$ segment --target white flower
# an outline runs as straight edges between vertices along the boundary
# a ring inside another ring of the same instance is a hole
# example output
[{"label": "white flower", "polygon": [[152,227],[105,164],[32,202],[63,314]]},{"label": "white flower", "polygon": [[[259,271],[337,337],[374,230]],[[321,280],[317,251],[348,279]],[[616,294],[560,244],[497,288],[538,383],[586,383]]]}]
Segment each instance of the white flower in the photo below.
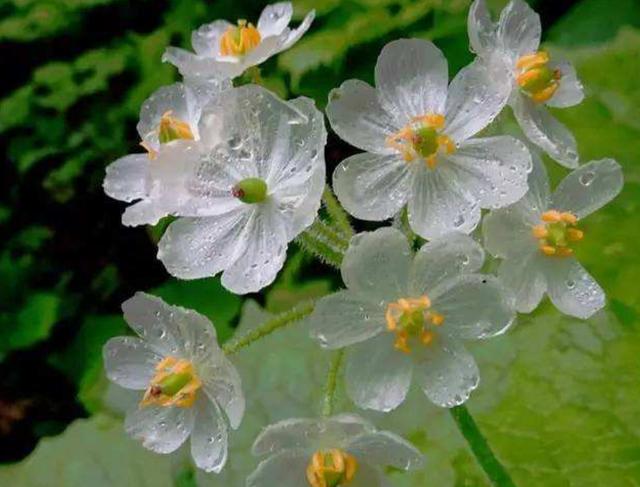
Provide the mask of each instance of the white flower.
[{"label": "white flower", "polygon": [[511,92],[509,103],[522,129],[529,139],[562,165],[571,168],[577,167],[579,158],[575,139],[569,130],[550,114],[546,106],[561,108],[569,107],[580,103],[584,97],[583,88],[572,65],[564,60],[552,60],[546,51],[540,50],[541,26],[539,16],[522,0],[512,0],[504,9],[497,24],[492,21],[484,0],[475,0],[469,12],[468,27],[471,47],[492,73],[490,80],[497,80],[496,89],[504,88],[506,79]]},{"label": "white flower", "polygon": [[361,219],[379,221],[395,216],[407,203],[409,221],[413,230],[424,238],[434,238],[452,231],[471,232],[478,224],[482,208],[497,208],[516,202],[527,190],[526,181],[531,162],[528,150],[520,141],[508,136],[470,138],[490,123],[504,106],[505,100],[487,79],[488,73],[481,63],[474,63],[460,71],[448,88],[448,67],[442,52],[429,41],[413,39],[393,41],[383,48],[375,67],[376,89],[359,80],[348,80],[331,93],[327,113],[332,126],[341,138],[366,152],[348,158],[337,167],[333,176],[334,189],[343,206],[354,216]]},{"label": "white flower", "polygon": [[243,73],[247,68],[260,64],[272,56],[289,48],[298,41],[311,25],[315,15],[315,10],[309,13],[298,28],[293,30],[288,27],[293,11],[291,2],[280,2],[266,7],[261,14],[256,27],[244,20],[239,20],[237,27],[225,20],[218,20],[202,26],[192,34],[192,44],[195,54],[179,48],[168,47],[162,59],[175,65],[183,76],[209,79],[233,78]]},{"label": "white flower", "polygon": [[286,103],[260,86],[248,85],[225,92],[208,105],[203,114],[199,130],[200,146],[182,155],[182,179],[171,186],[173,209],[172,214],[182,217],[170,225],[160,243],[158,256],[172,275],[185,280],[212,276],[222,271],[222,285],[237,294],[257,291],[273,281],[284,262],[288,243],[312,223],[318,211],[325,178],[324,149],[326,134],[322,115],[308,98],[299,98]]},{"label": "white flower", "polygon": [[623,185],[623,177],[621,169],[617,162],[611,159],[590,162],[569,174],[559,185],[554,193],[550,194],[548,179],[542,162],[535,156],[534,169],[529,177],[530,190],[522,200],[512,206],[492,212],[485,217],[483,224],[485,247],[492,254],[503,259],[498,271],[499,279],[515,294],[517,310],[524,313],[532,312],[538,305],[546,291],[556,307],[564,313],[584,319],[588,318],[605,305],[605,293],[573,256],[573,248],[586,234],[578,228],[581,220],[610,201],[620,192]]},{"label": "white flower", "polygon": [[197,466],[206,471],[220,472],[227,460],[227,420],[233,429],[238,428],[244,413],[245,405],[239,374],[218,346],[215,328],[209,320],[194,311],[175,306],[169,306],[160,299],[143,293],[138,293],[122,305],[125,319],[139,337],[119,337],[109,340],[103,350],[105,370],[109,379],[122,387],[142,391],[139,404],[126,415],[125,430],[132,436],[142,441],[144,447],[158,453],[170,453],[178,449],[191,435],[191,452]]},{"label": "white flower", "polygon": [[332,487],[336,486],[363,487],[382,487],[388,485],[383,478],[382,469],[388,466],[405,470],[419,468],[423,462],[423,457],[415,447],[399,436],[385,431],[376,431],[373,425],[357,416],[345,414],[323,419],[292,419],[279,422],[264,429],[254,443],[253,452],[257,456],[269,455],[247,479],[247,487]]},{"label": "white flower", "polygon": [[403,401],[409,389],[413,374],[429,400],[440,406],[451,407],[463,403],[478,385],[479,373],[476,363],[461,341],[487,338],[504,332],[515,318],[511,299],[496,278],[477,273],[485,260],[482,248],[469,237],[461,234],[450,234],[423,246],[414,257],[404,235],[393,228],[383,228],[374,232],[361,234],[353,238],[341,266],[341,274],[347,289],[320,300],[310,318],[313,337],[324,347],[334,349],[350,346],[347,357],[346,376],[347,392],[359,407],[384,411],[393,410]]}]

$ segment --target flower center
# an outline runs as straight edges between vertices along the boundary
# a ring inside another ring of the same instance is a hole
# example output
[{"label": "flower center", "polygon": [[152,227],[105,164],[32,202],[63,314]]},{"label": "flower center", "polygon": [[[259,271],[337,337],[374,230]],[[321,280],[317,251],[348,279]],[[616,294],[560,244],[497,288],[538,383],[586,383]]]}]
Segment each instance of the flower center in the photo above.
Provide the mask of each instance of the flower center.
[{"label": "flower center", "polygon": [[542,223],[533,227],[532,232],[535,238],[539,240],[540,248],[543,253],[548,256],[553,256],[564,257],[573,255],[572,244],[583,239],[584,233],[576,227],[577,221],[577,217],[569,212],[560,212],[556,210],[549,210],[541,215]]},{"label": "flower center", "polygon": [[550,59],[548,53],[544,51],[538,51],[538,52],[520,57],[516,63],[516,80],[521,89],[533,100],[539,103],[543,103],[551,99],[559,87],[559,83],[561,78],[561,72],[557,69],[553,70],[549,68],[548,64]]},{"label": "flower center", "polygon": [[150,383],[140,404],[141,408],[153,404],[167,407],[171,406],[184,407],[191,407],[195,401],[196,397],[196,392],[201,388],[202,384],[195,372],[193,365],[187,360],[177,358],[170,356],[163,359],[156,367],[156,373]]},{"label": "flower center", "polygon": [[396,339],[394,344],[395,348],[405,353],[410,353],[409,340],[414,339],[426,346],[432,342],[434,337],[433,327],[439,327],[444,321],[444,315],[429,310],[431,303],[429,298],[426,295],[419,298],[402,298],[395,302],[388,304],[385,315],[388,330],[396,334]]},{"label": "flower center", "polygon": [[325,451],[317,451],[312,457],[306,472],[308,482],[311,487],[340,487],[349,485],[355,476],[358,466],[355,458],[342,450],[338,449],[332,449]]},{"label": "flower center", "polygon": [[245,55],[261,43],[261,36],[258,30],[250,22],[248,25],[246,20],[238,20],[238,25],[229,27],[222,36],[220,40],[220,55],[225,56],[241,56]]},{"label": "flower center", "polygon": [[266,199],[268,190],[266,182],[259,178],[247,178],[242,180],[233,187],[232,191],[232,195],[245,203],[251,204],[260,203]]},{"label": "flower center", "polygon": [[[162,116],[156,129],[158,136],[158,141],[162,144],[181,139],[188,140],[194,140],[195,138],[189,124],[184,121],[172,116],[172,111],[168,109]],[[139,144],[149,153],[149,159],[155,159],[157,156],[157,151],[151,147],[144,141]]]},{"label": "flower center", "polygon": [[424,116],[414,117],[409,124],[396,133],[388,137],[386,141],[386,145],[398,151],[403,157],[405,161],[411,162],[417,158],[422,158],[429,168],[432,169],[437,165],[437,155],[442,151],[450,154],[456,151],[455,143],[447,136],[439,132],[444,126],[445,120],[444,116],[437,114],[429,114]]}]

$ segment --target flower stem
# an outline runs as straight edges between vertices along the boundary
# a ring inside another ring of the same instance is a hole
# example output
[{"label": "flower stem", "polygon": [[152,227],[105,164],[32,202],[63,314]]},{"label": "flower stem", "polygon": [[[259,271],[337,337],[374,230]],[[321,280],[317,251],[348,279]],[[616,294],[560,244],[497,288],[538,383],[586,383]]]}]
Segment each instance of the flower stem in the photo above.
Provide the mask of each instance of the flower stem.
[{"label": "flower stem", "polygon": [[306,301],[285,312],[282,313],[269,320],[243,336],[223,345],[222,349],[225,354],[230,355],[236,353],[241,349],[246,347],[279,329],[298,321],[308,315],[313,311],[315,302],[311,301]]},{"label": "flower stem", "polygon": [[344,357],[344,349],[336,351],[331,362],[326,384],[322,412],[323,416],[327,417],[332,415],[334,407],[338,376]]},{"label": "flower stem", "polygon": [[339,269],[343,255],[343,250],[335,247],[324,239],[320,237],[310,229],[297,236],[296,241],[303,250],[317,258],[322,262]]},{"label": "flower stem", "polygon": [[322,197],[326,209],[331,219],[336,226],[336,227],[348,241],[354,234],[354,231],[351,225],[347,214],[336,198],[330,187],[326,184]]},{"label": "flower stem", "polygon": [[496,487],[515,487],[515,484],[507,471],[497,458],[491,449],[486,439],[482,434],[472,416],[464,404],[450,409],[450,413],[459,430],[467,442],[476,459],[493,485]]}]

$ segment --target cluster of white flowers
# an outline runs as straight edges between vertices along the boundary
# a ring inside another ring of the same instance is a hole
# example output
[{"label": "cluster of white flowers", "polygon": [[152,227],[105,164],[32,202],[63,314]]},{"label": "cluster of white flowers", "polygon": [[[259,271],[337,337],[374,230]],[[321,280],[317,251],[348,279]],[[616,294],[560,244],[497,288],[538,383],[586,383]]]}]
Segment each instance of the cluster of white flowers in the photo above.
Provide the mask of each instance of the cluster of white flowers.
[{"label": "cluster of white flowers", "polygon": [[[540,19],[523,0],[512,0],[494,23],[483,0],[475,0],[469,12],[469,38],[477,58],[449,81],[446,58],[432,42],[415,39],[393,41],[384,47],[375,66],[375,88],[359,80],[348,80],[330,94],[326,114],[335,133],[364,152],[345,159],[333,173],[333,188],[344,210],[360,220],[408,222],[355,235],[343,256],[340,270],[346,289],[318,300],[310,318],[312,337],[325,349],[347,349],[345,379],[347,393],[358,407],[388,412],[402,404],[414,377],[431,402],[449,408],[464,403],[479,383],[479,369],[462,342],[485,339],[504,333],[514,323],[517,312],[528,313],[537,307],[546,291],[560,312],[586,319],[604,306],[604,292],[574,258],[574,248],[584,237],[581,220],[617,196],[624,184],[619,164],[609,159],[579,165],[575,139],[544,107],[568,107],[582,101],[583,89],[570,63],[553,60],[540,47]],[[324,148],[327,141],[323,115],[307,97],[286,101],[256,84],[233,87],[233,78],[294,44],[309,27],[315,14],[309,13],[297,29],[291,30],[292,5],[282,2],[266,7],[257,23],[216,21],[192,33],[194,53],[170,47],[163,58],[178,67],[184,81],[158,90],[142,105],[138,130],[145,153],[124,156],[109,166],[103,188],[110,197],[132,203],[121,217],[125,225],[154,224],[167,215],[175,216],[159,244],[158,257],[175,278],[193,279],[222,274],[222,284],[236,294],[255,292],[272,283],[284,263],[288,244],[316,221],[325,184]],[[226,461],[228,428],[239,427],[245,407],[239,374],[218,344],[213,325],[203,316],[140,293],[123,304],[125,319],[139,336],[114,338],[103,349],[107,377],[124,387],[142,391],[138,407],[127,416],[125,429],[158,454],[173,452],[191,435],[191,452],[198,468],[219,473]],[[401,438],[379,430],[354,415],[288,420],[266,428],[253,445],[256,456],[268,455],[246,482],[248,486],[325,487],[386,485],[381,467],[414,468],[421,464],[421,453]],[[478,136],[509,104],[528,142],[511,136]],[[566,167],[576,168],[551,192],[539,149]],[[483,248],[500,261],[496,276],[482,272],[485,256]],[[473,232],[482,220],[482,236]]]}]

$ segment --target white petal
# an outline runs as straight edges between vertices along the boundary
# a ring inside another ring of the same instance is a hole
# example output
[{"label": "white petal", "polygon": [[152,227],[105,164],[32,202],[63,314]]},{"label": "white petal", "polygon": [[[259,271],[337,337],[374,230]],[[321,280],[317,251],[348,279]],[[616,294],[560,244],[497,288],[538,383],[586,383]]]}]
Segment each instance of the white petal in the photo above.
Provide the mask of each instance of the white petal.
[{"label": "white petal", "polygon": [[406,236],[397,230],[387,227],[371,232],[364,232],[353,237],[341,265],[341,273],[343,281],[349,289],[369,298],[372,302],[391,301],[399,297],[406,296],[409,272],[412,259],[412,255]]},{"label": "white petal", "polygon": [[552,197],[551,207],[563,211],[570,211],[578,217],[582,218],[594,212],[605,205],[617,196],[623,188],[624,181],[621,167],[614,159],[604,159],[597,161],[593,161],[580,167],[563,179],[556,189]]},{"label": "white petal", "polygon": [[480,208],[475,197],[470,195],[455,178],[451,171],[443,171],[441,167],[437,167],[433,170],[427,168],[425,164],[420,164],[415,170],[408,208],[408,215],[411,228],[420,236],[427,239],[432,239],[455,231],[465,233],[469,233],[476,227],[480,220]]},{"label": "white petal", "polygon": [[122,387],[129,389],[142,390],[147,388],[155,373],[155,367],[163,358],[143,340],[135,337],[116,337],[111,339],[104,345],[103,354],[105,373],[109,379]]},{"label": "white petal", "polygon": [[358,459],[366,460],[367,463],[381,467],[388,466],[404,470],[415,469],[421,467],[423,463],[423,455],[410,443],[398,435],[385,431],[379,431],[358,436],[349,443],[347,451]]},{"label": "white petal", "polygon": [[[288,233],[287,239],[290,241],[297,237],[300,233],[311,225],[315,220],[321,205],[321,199],[325,184],[325,172],[324,157],[322,153],[317,156],[322,159],[322,163],[316,167],[310,179],[304,183],[303,191],[299,191],[294,188],[290,188],[276,196],[284,207],[288,204],[286,191],[294,193],[295,207],[287,225]],[[301,200],[299,194],[305,194]]]},{"label": "white petal", "polygon": [[442,334],[437,334],[435,339],[429,346],[420,348],[421,353],[420,362],[415,365],[415,373],[419,383],[427,397],[438,406],[450,408],[464,403],[479,383],[479,371],[473,356],[457,340],[447,337]]},{"label": "white petal", "polygon": [[310,461],[310,456],[313,452],[308,453],[298,450],[293,450],[289,451],[284,451],[265,460],[260,463],[257,468],[247,479],[246,487],[302,487],[308,484],[306,476],[306,469]]},{"label": "white petal", "polygon": [[[168,62],[177,67],[181,75],[185,78],[213,79],[232,78],[239,75],[246,69],[244,65],[239,62],[232,60],[217,60],[209,56],[200,56],[180,48],[169,46],[166,49],[162,57],[162,62]],[[256,50],[261,47],[260,45]]]},{"label": "white petal", "polygon": [[398,131],[399,127],[394,119],[379,102],[377,91],[367,83],[359,80],[348,80],[339,87],[331,91],[326,111],[329,120],[334,131],[344,140],[354,146],[366,151],[378,153],[386,153],[390,151],[386,144],[386,140],[388,136]]},{"label": "white petal", "polygon": [[489,125],[507,104],[511,90],[511,81],[507,75],[495,69],[490,69],[478,59],[460,70],[451,83],[447,97],[445,115],[447,123],[443,131],[457,143],[464,141]]},{"label": "white petal", "polygon": [[349,487],[390,487],[391,484],[387,483],[387,480],[380,468],[376,464],[375,466],[370,464],[368,459],[357,459],[355,460],[359,460],[358,469],[353,480],[349,485]]},{"label": "white petal", "polygon": [[365,342],[353,346],[348,353],[345,377],[347,392],[356,405],[361,408],[387,412],[396,408],[404,401],[410,386],[412,374],[412,365],[409,355],[396,349],[394,345],[395,335],[391,333],[382,333],[382,334]]},{"label": "white petal", "polygon": [[294,44],[307,32],[315,18],[315,10],[311,10],[305,17],[302,22],[297,28],[290,31],[284,43],[282,43],[277,52],[280,52],[289,48]]},{"label": "white petal", "polygon": [[432,301],[432,308],[443,315],[445,320],[442,326],[442,331],[453,337],[468,340],[488,338],[505,332],[513,322],[515,315],[513,304],[513,298],[496,278],[488,275],[474,274],[464,275],[444,283],[441,287],[433,292]]},{"label": "white petal", "polygon": [[348,212],[359,219],[378,221],[390,218],[399,212],[406,202],[410,183],[411,173],[409,165],[396,155],[382,155],[367,153],[361,153],[350,157],[341,162],[334,172],[333,177],[333,184],[337,197]]},{"label": "white petal", "polygon": [[216,20],[216,21],[200,26],[198,29],[192,32],[191,43],[194,50],[198,55],[211,58],[218,57],[220,53],[220,39],[227,29],[235,27],[231,23],[225,20]]},{"label": "white petal", "polygon": [[367,297],[350,291],[340,291],[323,298],[318,302],[310,319],[311,337],[318,340],[322,347],[333,349],[340,348],[360,342],[376,335],[385,328],[384,309]]},{"label": "white petal", "polygon": [[204,218],[182,218],[177,220],[170,225],[159,243],[158,257],[166,267],[169,273],[182,279],[192,279],[212,276],[234,263],[245,250],[248,244],[248,227],[252,212],[244,208],[221,215]]},{"label": "white petal", "polygon": [[559,61],[561,62],[551,64],[550,69],[559,69],[561,73],[561,78],[559,87],[551,99],[546,102],[547,105],[558,108],[564,108],[573,106],[579,104],[584,98],[584,89],[582,84],[578,78],[575,69],[572,64],[567,61]]},{"label": "white petal", "polygon": [[513,53],[514,57],[519,57],[523,55],[535,53],[539,47],[541,35],[541,25],[539,15],[523,0],[511,0],[501,13],[498,28],[498,36],[504,49],[509,52]]},{"label": "white petal", "polygon": [[129,202],[146,197],[148,193],[149,179],[149,157],[145,154],[130,154],[115,161],[106,168],[106,174],[103,186],[105,193],[109,196],[117,200]]},{"label": "white petal", "polygon": [[167,407],[155,405],[149,405],[129,412],[126,416],[124,426],[127,433],[137,440],[141,440],[144,447],[157,453],[166,454],[177,450],[184,442],[192,431],[194,424],[194,413],[193,408]]},{"label": "white petal", "polygon": [[273,282],[284,263],[288,244],[286,222],[283,216],[278,212],[273,203],[267,200],[256,209],[247,225],[246,232],[247,245],[234,263],[226,268],[222,276],[222,285],[236,294],[245,294],[251,292],[256,292]]},{"label": "white petal", "polygon": [[499,136],[479,139],[471,139],[463,143],[456,152],[447,156],[444,162],[462,187],[477,199],[479,205],[484,208],[500,208],[516,202],[522,198],[527,191],[528,185],[527,178],[532,166],[530,152],[522,142],[510,136]]},{"label": "white petal", "polygon": [[492,20],[486,4],[486,0],[475,0],[470,8],[468,16],[468,34],[472,51],[479,55],[483,55],[496,49],[497,41],[496,33],[497,29],[497,24]]},{"label": "white petal", "polygon": [[264,38],[281,34],[288,25],[291,19],[293,12],[293,8],[291,2],[279,2],[265,7],[260,16],[257,26],[262,38]]},{"label": "white petal", "polygon": [[207,359],[201,358],[196,362],[197,372],[203,383],[203,387],[210,398],[211,398],[223,409],[229,420],[230,425],[233,429],[237,429],[241,422],[244,415],[246,405],[242,389],[242,384],[240,376],[237,370],[218,348],[206,347],[209,352]]},{"label": "white petal", "polygon": [[565,167],[574,168],[578,166],[578,156],[576,140],[570,131],[555,118],[549,112],[544,105],[537,104],[528,97],[517,93],[512,98],[512,106],[514,114],[524,132],[530,141],[542,148],[551,157]]},{"label": "white petal", "polygon": [[443,114],[447,96],[448,74],[447,62],[442,53],[432,42],[426,40],[412,39],[402,39],[388,43],[382,50],[375,68],[375,78],[381,101],[389,112],[393,114],[400,125],[405,125],[411,118],[428,114]]},{"label": "white petal", "polygon": [[547,288],[546,280],[541,270],[542,265],[540,260],[545,258],[536,247],[528,252],[521,252],[503,260],[498,269],[498,278],[503,283],[505,288],[510,290],[514,297],[516,310],[521,313],[530,313],[539,305]]},{"label": "white petal", "polygon": [[122,216],[122,223],[126,226],[152,225],[156,224],[165,216],[169,213],[163,209],[154,202],[150,200],[144,200],[136,203],[126,208],[126,209]]},{"label": "white petal", "polygon": [[533,145],[529,145],[530,153],[532,157],[532,169],[528,176],[528,191],[521,202],[525,203],[525,205],[531,213],[535,214],[536,219],[541,212],[546,211],[550,203],[550,190],[549,181],[546,169],[538,151]]},{"label": "white petal", "polygon": [[589,318],[596,312],[605,306],[605,293],[593,278],[574,258],[560,258],[558,259],[548,259],[545,268],[549,296],[554,305],[563,313],[583,319]]},{"label": "white petal", "polygon": [[509,207],[493,211],[484,217],[482,228],[485,249],[494,256],[519,258],[523,254],[538,248],[538,242],[532,234],[532,227],[539,223],[539,219],[527,208],[523,208],[522,204],[518,203]]},{"label": "white petal", "polygon": [[228,450],[228,438],[227,427],[222,414],[218,405],[201,394],[194,406],[196,412],[195,417],[195,421],[191,438],[191,453],[197,467],[207,472],[212,472],[219,473],[226,463]]}]

